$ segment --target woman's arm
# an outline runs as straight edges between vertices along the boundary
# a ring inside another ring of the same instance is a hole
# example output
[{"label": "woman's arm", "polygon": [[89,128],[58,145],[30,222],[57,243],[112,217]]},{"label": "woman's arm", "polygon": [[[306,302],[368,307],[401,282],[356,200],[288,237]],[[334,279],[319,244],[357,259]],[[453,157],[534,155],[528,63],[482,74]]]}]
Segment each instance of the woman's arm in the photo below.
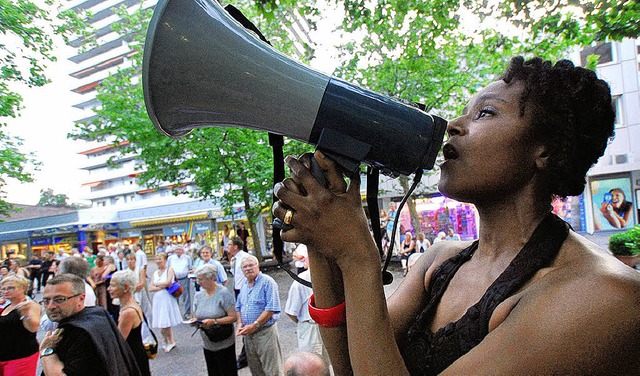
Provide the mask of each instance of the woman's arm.
[{"label": "woman's arm", "polygon": [[167,268],[167,281],[164,285],[163,287],[166,288],[171,286],[175,280],[175,273],[173,268],[169,266]]},{"label": "woman's arm", "polygon": [[103,279],[116,270],[116,269],[115,265],[110,264],[106,266],[101,275],[101,276]]},{"label": "woman's arm", "polygon": [[[334,304],[340,295],[333,292],[343,284],[346,308],[348,344],[342,333],[338,333],[338,346],[348,345],[348,353],[354,374],[379,375],[408,374],[396,343],[392,338],[394,333],[387,308],[383,290],[379,255],[369,231],[367,220],[361,205],[359,176],[354,176],[345,190],[337,189],[328,190],[318,183],[307,168],[294,158],[287,157],[286,161],[290,168],[292,178],[276,185],[275,194],[282,201],[274,206],[274,214],[282,218],[288,207],[295,211],[292,220],[293,229],[283,232],[282,239],[286,241],[301,242],[308,246],[313,269],[314,252],[324,255],[327,260],[325,269],[342,276],[342,282],[332,274],[319,280],[313,273],[320,274],[321,270],[312,270],[312,278],[317,297],[316,304],[321,308]],[[315,156],[331,187],[347,186],[332,162],[317,151]],[[289,188],[293,185],[299,185],[306,194],[301,194]]]},{"label": "woman's arm", "polygon": [[135,287],[135,291],[137,292],[142,290],[146,284],[146,272],[144,268],[141,268],[139,272],[139,282]]},{"label": "woman's arm", "polygon": [[16,308],[25,329],[33,333],[37,332],[39,328],[40,324],[41,309],[39,305],[33,301],[27,301],[23,305]]},{"label": "woman's arm", "polygon": [[[342,279],[342,274],[336,263],[328,259],[312,247],[309,247],[309,268],[311,275],[311,279],[317,308],[328,308],[336,306],[345,301],[344,291]],[[336,375],[347,375],[352,374],[347,337],[347,328],[345,324],[334,328],[328,328],[320,327],[321,336],[330,358]]]},{"label": "woman's arm", "polygon": [[155,271],[153,276],[151,280],[151,282],[148,287],[149,292],[155,292],[160,290],[161,289],[155,282],[156,278],[156,274],[154,274],[159,272],[157,271]]},{"label": "woman's arm", "polygon": [[85,279],[87,283],[91,286],[91,288],[95,290],[96,286],[96,284],[91,276],[90,276]]},{"label": "woman's arm", "polygon": [[231,324],[235,323],[238,318],[234,307],[230,307],[226,312],[226,316],[219,318],[215,319],[207,319],[203,320],[202,324],[204,327],[208,327],[214,325],[217,320],[217,324]]}]

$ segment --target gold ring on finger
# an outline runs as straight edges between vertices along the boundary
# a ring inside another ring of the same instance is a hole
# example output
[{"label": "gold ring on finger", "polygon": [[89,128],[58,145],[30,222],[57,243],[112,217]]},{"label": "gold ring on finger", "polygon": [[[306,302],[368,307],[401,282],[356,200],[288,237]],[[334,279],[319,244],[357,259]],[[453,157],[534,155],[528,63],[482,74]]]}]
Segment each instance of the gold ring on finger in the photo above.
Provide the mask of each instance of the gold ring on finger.
[{"label": "gold ring on finger", "polygon": [[290,225],[292,219],[293,213],[291,210],[287,210],[284,216],[283,221],[285,224]]}]

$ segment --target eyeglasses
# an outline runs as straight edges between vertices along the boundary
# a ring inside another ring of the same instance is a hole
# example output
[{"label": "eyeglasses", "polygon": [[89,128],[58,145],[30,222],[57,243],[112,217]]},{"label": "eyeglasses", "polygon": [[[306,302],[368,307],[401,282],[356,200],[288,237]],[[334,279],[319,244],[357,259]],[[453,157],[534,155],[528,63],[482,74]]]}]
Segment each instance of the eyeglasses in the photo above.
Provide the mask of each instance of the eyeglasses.
[{"label": "eyeglasses", "polygon": [[65,302],[70,299],[77,297],[83,294],[84,293],[82,293],[67,297],[56,297],[51,299],[47,298],[42,299],[41,303],[45,306],[47,306],[52,302],[57,305],[59,305]]},{"label": "eyeglasses", "polygon": [[16,287],[14,286],[5,286],[7,287],[0,288],[0,291],[12,291],[16,290]]}]

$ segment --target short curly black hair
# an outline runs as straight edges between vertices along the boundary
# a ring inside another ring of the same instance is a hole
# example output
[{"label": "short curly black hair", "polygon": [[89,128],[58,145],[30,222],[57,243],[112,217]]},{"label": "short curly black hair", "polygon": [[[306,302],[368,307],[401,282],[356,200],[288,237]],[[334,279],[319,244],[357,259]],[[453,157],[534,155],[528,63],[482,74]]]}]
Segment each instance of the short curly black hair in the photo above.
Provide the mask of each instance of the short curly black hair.
[{"label": "short curly black hair", "polygon": [[562,197],[578,195],[584,191],[586,172],[602,156],[610,138],[614,133],[615,112],[613,108],[609,85],[597,77],[595,72],[581,67],[575,67],[571,61],[561,60],[554,64],[537,57],[526,61],[521,57],[514,57],[501,79],[508,84],[519,81],[524,83],[524,91],[520,99],[521,116],[528,109],[531,115],[531,124],[534,130],[534,137],[548,147],[549,159],[546,182],[551,194]]}]

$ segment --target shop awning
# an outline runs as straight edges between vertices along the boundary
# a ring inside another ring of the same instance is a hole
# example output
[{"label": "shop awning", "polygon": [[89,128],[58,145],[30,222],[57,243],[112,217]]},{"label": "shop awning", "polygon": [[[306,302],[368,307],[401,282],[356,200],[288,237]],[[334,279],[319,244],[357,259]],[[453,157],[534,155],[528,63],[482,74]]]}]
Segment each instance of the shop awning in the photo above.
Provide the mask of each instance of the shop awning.
[{"label": "shop awning", "polygon": [[131,226],[135,227],[139,227],[153,225],[169,223],[173,223],[205,219],[209,218],[209,211],[192,214],[161,217],[152,218],[143,220],[130,221]]},{"label": "shop awning", "polygon": [[94,188],[92,187],[96,187],[102,184],[104,182],[102,181],[93,181],[95,182],[91,182],[82,184],[82,186]]}]

